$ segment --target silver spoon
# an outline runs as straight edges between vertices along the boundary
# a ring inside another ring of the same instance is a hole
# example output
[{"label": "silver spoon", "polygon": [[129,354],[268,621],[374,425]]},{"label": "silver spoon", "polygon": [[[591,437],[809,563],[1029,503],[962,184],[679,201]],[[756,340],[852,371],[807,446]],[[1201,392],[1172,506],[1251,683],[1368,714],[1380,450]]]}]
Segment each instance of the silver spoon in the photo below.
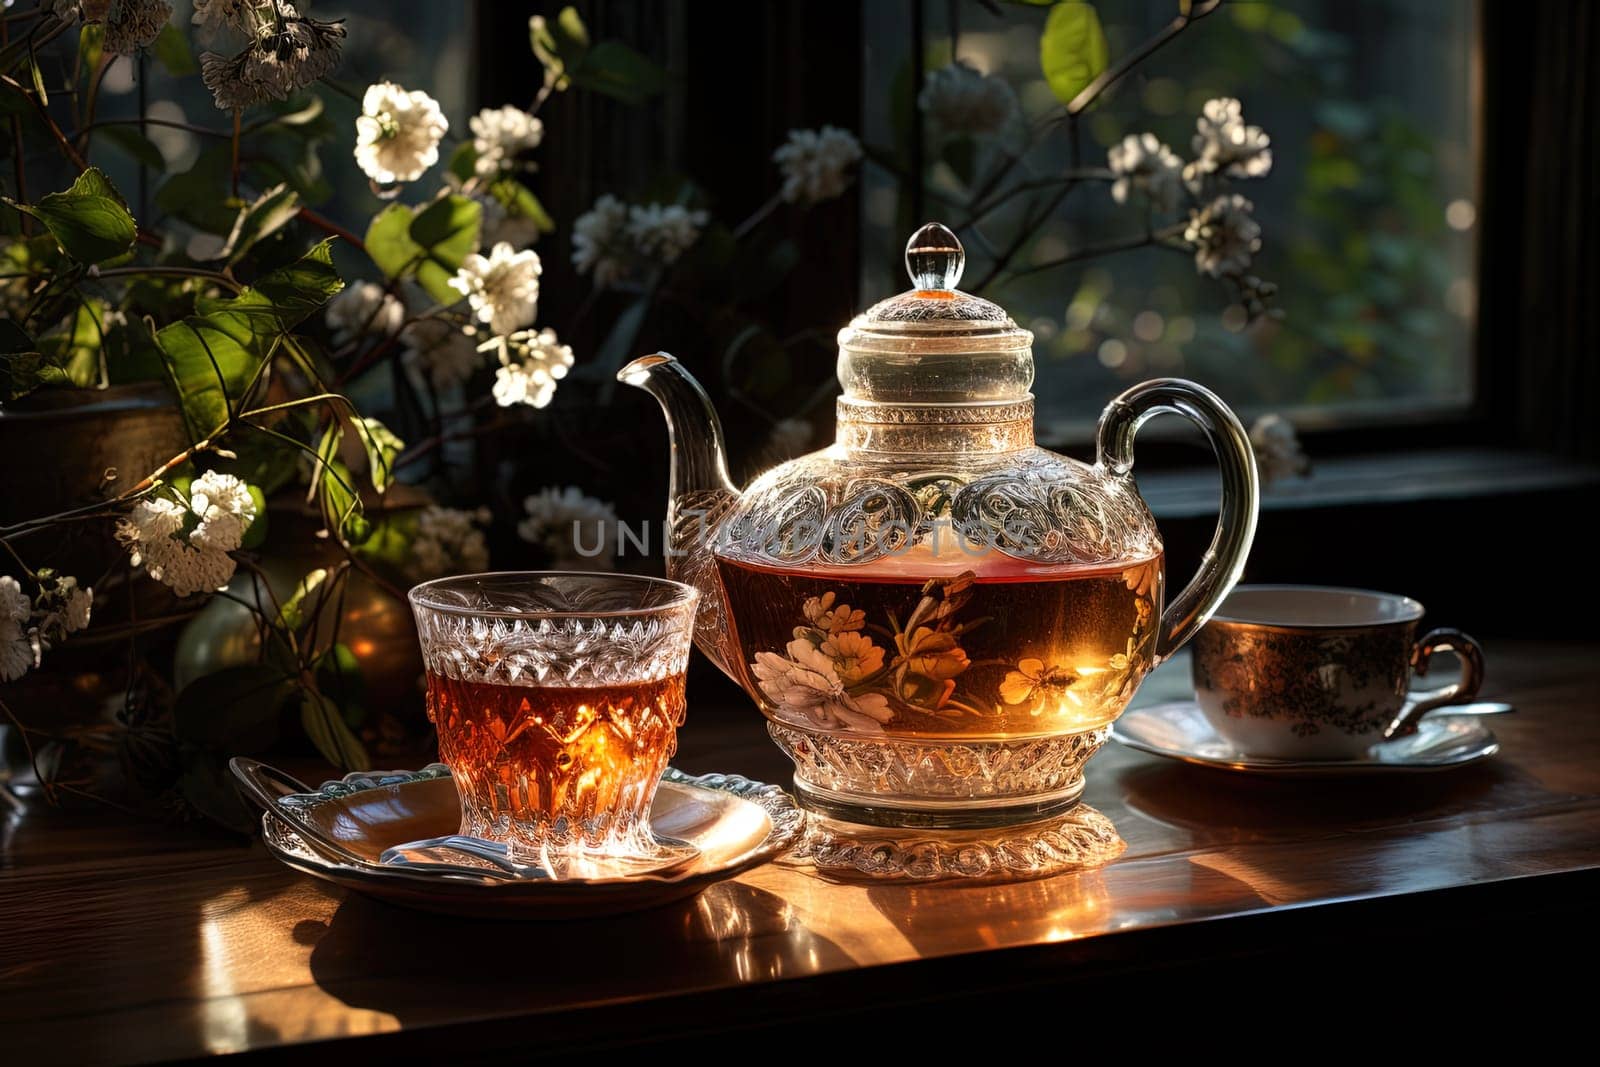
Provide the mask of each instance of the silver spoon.
[{"label": "silver spoon", "polygon": [[1474,702],[1465,704],[1443,706],[1431,712],[1429,716],[1444,716],[1463,715],[1480,716],[1513,713],[1516,709],[1513,704],[1502,702]]},{"label": "silver spoon", "polygon": [[[374,862],[358,853],[315,823],[278,803],[282,797],[291,794],[313,792],[308,786],[284,772],[258,761],[244,757],[234,757],[228,764],[236,779],[252,799],[271,815],[287,823],[309,848],[326,861],[371,871],[393,872],[393,866]],[[481,867],[445,861],[429,865],[435,873],[467,876],[480,879],[494,875]]]},{"label": "silver spoon", "polygon": [[[562,876],[543,865],[521,863],[512,858],[509,847],[502,843],[467,835],[455,834],[409,842],[386,849],[380,856],[380,863],[389,867],[424,868],[430,870],[459,866],[463,857],[481,873],[511,878],[548,879]],[[656,834],[655,841],[665,852],[677,854],[664,857],[596,858],[595,866],[645,867],[642,873],[660,876],[680,869],[700,856],[700,849],[684,840]]]}]

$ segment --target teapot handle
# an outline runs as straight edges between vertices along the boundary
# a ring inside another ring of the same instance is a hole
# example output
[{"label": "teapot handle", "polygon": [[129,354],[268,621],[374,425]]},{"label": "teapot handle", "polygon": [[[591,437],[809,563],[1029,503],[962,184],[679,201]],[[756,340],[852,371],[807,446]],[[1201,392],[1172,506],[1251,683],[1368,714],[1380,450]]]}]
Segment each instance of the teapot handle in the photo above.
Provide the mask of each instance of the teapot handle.
[{"label": "teapot handle", "polygon": [[1222,487],[1220,513],[1216,531],[1192,581],[1165,607],[1153,660],[1158,663],[1177,651],[1209,618],[1240,577],[1254,536],[1259,508],[1259,487],[1255,456],[1247,433],[1236,416],[1216,395],[1198,384],[1178,379],[1156,379],[1135,386],[1114,399],[1103,412],[1097,429],[1097,465],[1118,477],[1131,477],[1136,431],[1157,413],[1178,413],[1197,425],[1208,438],[1221,467]]}]

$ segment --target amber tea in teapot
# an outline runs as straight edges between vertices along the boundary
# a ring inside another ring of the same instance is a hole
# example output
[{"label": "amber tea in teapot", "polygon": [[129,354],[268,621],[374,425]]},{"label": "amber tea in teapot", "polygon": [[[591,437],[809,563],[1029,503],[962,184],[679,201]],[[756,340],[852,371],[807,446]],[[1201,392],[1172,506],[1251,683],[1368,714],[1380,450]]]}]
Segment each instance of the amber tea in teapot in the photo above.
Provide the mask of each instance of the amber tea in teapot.
[{"label": "amber tea in teapot", "polygon": [[1113,721],[1142,677],[1151,657],[1161,600],[1160,559],[1110,567],[1065,567],[1031,570],[998,554],[950,577],[919,578],[902,566],[880,566],[861,573],[766,569],[722,560],[720,566],[747,690],[757,695],[770,718],[796,726],[895,732],[923,738],[1003,739],[1096,729]]},{"label": "amber tea in teapot", "polygon": [[[1053,454],[1033,442],[1032,337],[993,303],[956,289],[965,258],[951,231],[932,223],[912,236],[905,256],[914,287],[858,315],[839,335],[838,432],[832,447],[776,466],[740,490],[728,477],[720,425],[707,397],[681,363],[663,353],[633,361],[619,377],[654,394],[667,416],[673,443],[668,517],[670,575],[702,590],[695,643],[749,694],[768,720],[769,734],[794,759],[796,792],[807,808],[853,822],[898,826],[966,828],[1026,822],[1065,810],[1082,795],[1083,768],[1150,669],[1189,639],[1238,579],[1253,536],[1258,502],[1256,464],[1244,429],[1222,401],[1197,384],[1171,379],[1146,382],[1113,399],[1099,421],[1094,464]],[[1181,413],[1205,432],[1221,464],[1223,489],[1218,530],[1196,576],[1167,602],[1162,540],[1133,480],[1133,441],[1140,426],[1159,411]]]}]

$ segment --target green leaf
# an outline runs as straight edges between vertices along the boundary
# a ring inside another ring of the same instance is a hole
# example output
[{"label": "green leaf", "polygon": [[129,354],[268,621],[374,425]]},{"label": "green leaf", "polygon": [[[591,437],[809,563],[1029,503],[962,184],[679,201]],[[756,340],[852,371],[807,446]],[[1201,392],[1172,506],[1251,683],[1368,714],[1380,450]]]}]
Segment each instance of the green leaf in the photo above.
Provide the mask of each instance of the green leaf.
[{"label": "green leaf", "polygon": [[581,64],[571,75],[574,84],[631,105],[636,106],[659,94],[665,86],[665,70],[628,45],[621,42],[607,40],[595,45],[588,53]]},{"label": "green leaf", "polygon": [[390,511],[372,523],[369,535],[359,543],[352,546],[352,551],[364,560],[401,572],[412,557],[412,546],[417,536],[417,515],[415,511],[399,513]]},{"label": "green leaf", "polygon": [[81,388],[95,385],[99,382],[101,353],[104,346],[104,329],[107,307],[101,300],[76,300],[65,322],[38,337],[37,345],[47,364],[60,370],[67,381],[53,380],[40,383],[51,385],[69,385]]},{"label": "green leaf", "polygon": [[319,588],[326,579],[329,572],[324,568],[317,568],[308,572],[297,585],[293,594],[282,603],[277,621],[286,629],[292,632],[297,631],[305,624],[305,600]]},{"label": "green leaf", "polygon": [[404,447],[404,442],[377,419],[361,417],[352,420],[352,424],[361,440],[368,463],[369,478],[375,490],[380,493],[384,492],[393,481],[393,463]]},{"label": "green leaf", "polygon": [[[20,326],[7,317],[0,320],[0,402],[12,401],[45,384],[57,384],[43,379],[48,370],[42,355],[33,341]],[[71,384],[63,376],[59,384]]]},{"label": "green leaf", "polygon": [[252,380],[277,341],[344,287],[331,263],[330,241],[324,241],[292,264],[263,276],[255,285],[230,298],[201,298],[196,301],[196,314],[163,327],[156,335],[190,430],[196,440],[208,435],[230,417],[232,406]]},{"label": "green leaf", "polygon": [[476,163],[478,156],[474,143],[470,140],[464,140],[452,151],[447,164],[447,170],[454,176],[464,182],[473,178],[476,173]]},{"label": "green leaf", "polygon": [[301,721],[307,735],[323,756],[339,767],[352,770],[370,770],[369,758],[361,742],[351,731],[337,705],[322,693],[307,688],[301,695]]},{"label": "green leaf", "polygon": [[373,217],[364,237],[364,244],[371,258],[389,280],[408,275],[422,259],[423,251],[410,237],[410,226],[414,216],[413,210],[405,204],[392,203]]},{"label": "green leaf", "polygon": [[77,70],[89,74],[99,69],[103,53],[104,25],[101,21],[84,24],[80,32],[78,47],[78,57]]},{"label": "green leaf", "polygon": [[169,75],[180,77],[199,73],[199,68],[185,34],[175,24],[169,23],[162,28],[154,43],[153,52]]},{"label": "green leaf", "polygon": [[538,15],[529,18],[530,44],[533,52],[545,69],[545,83],[563,91],[570,86],[570,74],[581,65],[591,46],[588,32],[575,8],[568,6],[552,21]]},{"label": "green leaf", "polygon": [[241,540],[241,548],[251,550],[259,548],[266,542],[268,529],[268,513],[264,491],[254,484],[246,482],[245,487],[252,500],[255,510],[255,516],[245,530]]},{"label": "green leaf", "polygon": [[94,264],[115,258],[127,252],[133,245],[137,232],[136,224],[120,195],[99,169],[91,167],[80,175],[69,190],[47,195],[33,206],[13,205],[40,220],[65,252],[80,263]]},{"label": "green leaf", "polygon": [[[238,457],[231,469],[255,491],[257,486],[264,496],[269,496],[286,486],[298,476],[301,457],[305,455],[301,450],[267,434],[259,433],[247,433],[231,436],[229,447]],[[258,524],[264,526],[266,512],[258,506],[256,520],[247,531],[246,538],[247,543]]]},{"label": "green leaf", "polygon": [[173,706],[173,732],[179,740],[227,755],[258,753],[270,747],[278,738],[280,709],[295,687],[294,681],[277,668],[266,664],[251,664],[226,668],[196,679],[180,692]]},{"label": "green leaf", "polygon": [[300,207],[299,196],[286,185],[280,184],[267,190],[259,197],[241,210],[221,251],[213,258],[226,260],[231,264],[237,262],[251,246],[281,229],[296,217]]},{"label": "green leaf", "polygon": [[1105,70],[1108,62],[1108,45],[1097,12],[1090,3],[1073,1],[1057,4],[1051,9],[1040,42],[1041,67],[1051,90],[1059,101],[1068,105]]},{"label": "green leaf", "polygon": [[142,166],[158,173],[164,173],[166,169],[165,159],[156,144],[134,126],[128,125],[111,125],[98,129],[98,134],[117,147]]},{"label": "green leaf", "polygon": [[317,464],[311,491],[318,501],[327,530],[344,543],[360,542],[368,536],[371,526],[362,513],[362,502],[354,487],[354,480],[348,468],[338,457],[343,436],[342,423],[336,419],[326,429],[317,447]]},{"label": "green leaf", "polygon": [[49,97],[45,86],[43,73],[34,54],[30,51],[28,59],[28,65],[33,89],[39,98],[40,104],[47,107],[49,103]]},{"label": "green leaf", "polygon": [[416,214],[409,228],[409,236],[434,259],[453,272],[476,247],[482,209],[478,202],[467,197],[451,194],[434,201]]},{"label": "green leaf", "polygon": [[489,192],[506,210],[509,216],[532,220],[542,233],[554,232],[555,223],[535,194],[519,181],[511,178],[504,178],[494,182],[489,188]]},{"label": "green leaf", "polygon": [[433,298],[444,304],[454,304],[461,296],[447,284],[467,255],[477,247],[482,217],[482,206],[470,198],[452,194],[438,199],[418,212],[402,204],[391,204],[373,219],[365,238],[366,249],[376,265],[391,279],[412,274]]}]

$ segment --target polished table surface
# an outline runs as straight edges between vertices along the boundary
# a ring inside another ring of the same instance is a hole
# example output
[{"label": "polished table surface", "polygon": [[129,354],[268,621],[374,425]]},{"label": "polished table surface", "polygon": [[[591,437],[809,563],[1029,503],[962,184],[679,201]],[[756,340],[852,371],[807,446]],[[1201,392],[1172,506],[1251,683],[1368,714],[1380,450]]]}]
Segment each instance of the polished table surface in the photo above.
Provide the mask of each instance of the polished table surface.
[{"label": "polished table surface", "polygon": [[[1519,713],[1491,721],[1504,747],[1492,761],[1447,773],[1378,779],[1277,781],[1185,767],[1111,745],[1091,762],[1086,800],[1112,819],[1128,848],[1107,867],[1006,885],[896,885],[830,882],[803,868],[772,864],[710,889],[693,902],[615,919],[554,924],[471,921],[413,913],[343,892],[281,867],[260,847],[193,830],[51,812],[11,813],[0,832],[0,1042],[8,1062],[129,1063],[246,1050],[265,1056],[426,1054],[455,1063],[503,1046],[526,1056],[605,1044],[689,1040],[683,1035],[908,1005],[1046,990],[1194,964],[1211,975],[1224,959],[1281,957],[1287,944],[1331,957],[1358,945],[1381,961],[1384,943],[1409,958],[1408,927],[1438,943],[1484,914],[1549,935],[1595,938],[1592,918],[1567,935],[1563,907],[1586,916],[1600,866],[1600,645],[1490,642],[1487,698],[1513,700]],[[693,709],[677,764],[692,773],[723,769],[786,782],[782,760],[751,709]]]}]

